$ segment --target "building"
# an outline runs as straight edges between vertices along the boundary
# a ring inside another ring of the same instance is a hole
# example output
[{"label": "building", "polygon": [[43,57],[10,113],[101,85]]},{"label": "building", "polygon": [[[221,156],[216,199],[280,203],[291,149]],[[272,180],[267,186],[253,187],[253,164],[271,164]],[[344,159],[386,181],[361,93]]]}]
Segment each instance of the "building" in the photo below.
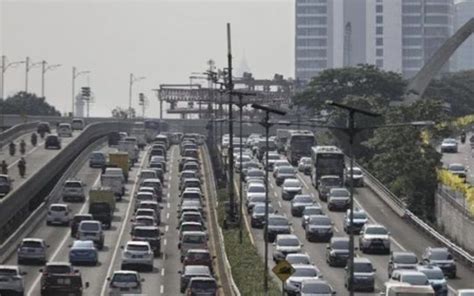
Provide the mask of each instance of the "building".
[{"label": "building", "polygon": [[75,114],[72,115],[75,117],[80,117],[80,118],[84,117],[84,112],[85,104],[83,99],[81,93],[80,93],[76,95],[75,100]]},{"label": "building", "polygon": [[[352,66],[363,63],[372,64],[384,70],[401,73],[407,78],[411,77],[419,71],[424,64],[447,38],[452,34],[452,26],[453,0],[296,0],[295,14],[295,77],[304,81],[308,81],[325,69]],[[446,66],[445,71],[450,68]]]},{"label": "building", "polygon": [[[474,37],[472,34],[457,50],[454,55],[452,71],[474,70]],[[456,30],[463,26],[469,20],[474,17],[474,0],[460,0],[455,3],[454,10],[454,29]]]}]

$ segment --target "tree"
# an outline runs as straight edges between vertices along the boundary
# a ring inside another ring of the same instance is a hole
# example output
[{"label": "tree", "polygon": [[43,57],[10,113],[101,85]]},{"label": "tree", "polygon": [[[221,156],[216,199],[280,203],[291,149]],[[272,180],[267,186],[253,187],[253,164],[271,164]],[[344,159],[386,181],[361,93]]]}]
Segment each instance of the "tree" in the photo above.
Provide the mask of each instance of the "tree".
[{"label": "tree", "polygon": [[129,118],[129,115],[131,115],[130,118],[135,118],[136,116],[136,112],[134,108],[128,109],[124,109],[118,106],[112,110],[112,117],[114,118],[121,119],[125,119]]},{"label": "tree", "polygon": [[398,73],[382,71],[373,65],[360,65],[356,67],[350,67],[335,69],[329,69],[322,72],[309,83],[308,89],[297,95],[294,100],[296,104],[317,109],[322,107],[326,100],[331,100],[340,102],[349,95],[360,97],[371,97],[378,98],[387,102],[401,99],[406,83]]},{"label": "tree", "polygon": [[53,106],[52,106],[45,101],[46,98],[38,97],[34,94],[29,93],[25,92],[20,92],[10,97],[5,100],[0,100],[0,108],[4,114],[14,114],[37,115],[61,116],[60,112]]}]

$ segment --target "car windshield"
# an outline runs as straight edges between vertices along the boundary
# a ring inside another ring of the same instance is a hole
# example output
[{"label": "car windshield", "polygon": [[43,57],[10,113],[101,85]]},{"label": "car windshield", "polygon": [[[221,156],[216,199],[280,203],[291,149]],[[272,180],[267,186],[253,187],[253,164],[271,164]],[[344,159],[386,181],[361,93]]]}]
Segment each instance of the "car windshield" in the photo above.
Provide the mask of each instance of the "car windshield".
[{"label": "car windshield", "polygon": [[314,277],[318,276],[317,270],[315,268],[311,267],[297,267],[299,268],[295,268],[295,272],[292,275],[292,276],[297,277]]},{"label": "car windshield", "polygon": [[[259,213],[257,214],[265,213],[265,207],[264,205],[262,206],[258,206],[254,207],[253,212],[254,213]],[[270,214],[274,213],[274,209],[270,206],[268,208],[269,215]]]},{"label": "car windshield", "polygon": [[159,237],[160,233],[158,229],[138,229],[140,228],[133,230],[133,234],[134,236],[143,237]]},{"label": "car windshield", "polygon": [[265,187],[263,186],[251,186],[248,188],[248,192],[257,193],[264,193],[265,191]]},{"label": "car windshield", "polygon": [[17,271],[15,269],[1,268],[0,269],[0,276],[12,276],[17,275]]},{"label": "car windshield", "polygon": [[206,241],[206,237],[203,235],[184,235],[182,241],[183,243],[200,244],[204,243]]},{"label": "car windshield", "polygon": [[377,226],[373,227],[368,227],[365,232],[366,234],[381,235],[386,235],[388,234],[387,230],[383,227]]},{"label": "car windshield", "polygon": [[189,225],[189,224],[187,225],[183,225],[181,229],[182,232],[187,231],[202,231],[202,226],[199,224],[193,224]]},{"label": "car windshield", "polygon": [[269,224],[272,225],[287,226],[288,224],[288,220],[286,218],[282,217],[270,217],[269,220]]},{"label": "car windshield", "polygon": [[52,211],[61,212],[66,211],[66,207],[60,206],[51,206],[50,211]]},{"label": "car windshield", "polygon": [[303,212],[303,215],[316,215],[321,214],[323,213],[321,208],[317,207],[306,207]]},{"label": "car windshield", "polygon": [[286,181],[285,179],[284,186],[287,187],[301,187],[301,184],[299,180],[295,179],[287,179]]},{"label": "car windshield", "polygon": [[99,224],[97,223],[82,223],[80,227],[82,231],[98,231],[99,229]]},{"label": "car windshield", "polygon": [[197,290],[202,290],[206,291],[209,290],[213,290],[217,289],[217,286],[215,281],[211,280],[207,281],[200,280],[198,281],[193,281],[191,285],[191,288]]},{"label": "car windshield", "polygon": [[302,290],[303,293],[314,294],[331,294],[332,292],[331,288],[325,283],[304,283]]},{"label": "car windshield", "polygon": [[134,283],[136,283],[138,280],[136,275],[132,274],[115,274],[112,280],[114,282]]},{"label": "car windshield", "polygon": [[308,203],[312,203],[313,201],[312,197],[311,196],[307,196],[306,195],[302,196],[296,196],[294,200],[294,202]]},{"label": "car windshield", "polygon": [[449,169],[453,171],[464,171],[465,169],[466,168],[462,165],[453,164],[449,166]]},{"label": "car windshield", "polygon": [[105,158],[103,154],[101,153],[95,153],[91,154],[90,158],[93,159],[103,159]]},{"label": "car windshield", "polygon": [[354,270],[355,272],[359,272],[364,273],[373,272],[373,268],[371,263],[354,263]]},{"label": "car windshield", "polygon": [[338,189],[334,190],[331,190],[331,196],[334,197],[345,197],[343,198],[349,197],[349,192],[347,190],[343,189]]},{"label": "car windshield", "polygon": [[[365,213],[363,212],[354,212],[353,217],[355,219],[366,219],[367,217]],[[348,216],[349,218],[349,215]]]},{"label": "car windshield", "polygon": [[149,250],[149,247],[147,245],[135,244],[128,244],[127,246],[127,250],[130,251],[136,251],[145,252]]},{"label": "car windshield", "polygon": [[433,250],[431,254],[430,259],[435,260],[452,260],[452,255],[448,252],[444,250]]},{"label": "car windshield", "polygon": [[295,171],[293,167],[285,166],[279,168],[279,173],[286,174],[295,174]]},{"label": "car windshield", "polygon": [[292,247],[300,246],[299,240],[295,238],[280,238],[282,239],[278,239],[278,245],[281,246],[294,246]]},{"label": "car windshield", "polygon": [[444,279],[444,275],[441,269],[424,269],[422,272],[426,275],[429,280],[440,280]]},{"label": "car windshield", "polygon": [[444,138],[443,143],[448,144],[455,144],[458,142],[454,139],[445,139]]},{"label": "car windshield", "polygon": [[81,183],[77,182],[67,182],[65,185],[65,187],[76,188],[81,188]]},{"label": "car windshield", "polygon": [[247,171],[247,176],[252,177],[262,177],[264,176],[264,172],[260,170],[252,170],[248,172]]},{"label": "car windshield", "polygon": [[296,254],[298,255],[289,255],[286,257],[286,261],[287,261],[291,264],[310,264],[310,261],[307,255],[300,255]]},{"label": "car windshield", "polygon": [[71,268],[70,266],[58,265],[49,265],[51,266],[47,266],[46,271],[49,273],[62,274],[69,273],[71,272]]},{"label": "car windshield", "polygon": [[404,282],[408,283],[412,285],[427,285],[428,283],[427,278],[425,275],[417,274],[411,274],[407,275],[404,275],[402,278],[402,282]]},{"label": "car windshield", "polygon": [[141,178],[155,178],[156,176],[156,172],[146,171],[142,172],[141,173]]},{"label": "car windshield", "polygon": [[331,245],[333,249],[337,249],[344,250],[349,249],[349,240],[334,240]]},{"label": "car windshield", "polygon": [[138,209],[136,213],[137,216],[154,216],[155,214],[154,210],[149,209],[145,209],[141,208],[143,209]]},{"label": "car windshield", "polygon": [[418,261],[416,256],[411,254],[399,254],[395,256],[394,261],[398,263],[407,264],[416,264]]},{"label": "car windshield", "polygon": [[210,255],[211,254],[202,252],[200,253],[188,253],[187,255],[187,259],[194,260],[205,261],[209,261],[210,259]]},{"label": "car windshield", "polygon": [[309,223],[313,225],[331,225],[331,221],[329,217],[314,217],[314,216],[310,218]]}]

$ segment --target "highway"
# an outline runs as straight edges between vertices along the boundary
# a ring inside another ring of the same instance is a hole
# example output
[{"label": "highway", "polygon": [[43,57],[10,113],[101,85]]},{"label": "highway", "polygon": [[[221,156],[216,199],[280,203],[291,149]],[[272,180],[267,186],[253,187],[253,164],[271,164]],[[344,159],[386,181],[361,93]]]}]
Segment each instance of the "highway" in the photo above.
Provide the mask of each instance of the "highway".
[{"label": "highway", "polygon": [[[447,167],[449,164],[456,163],[460,163],[465,165],[468,170],[467,175],[467,181],[472,184],[474,184],[474,158],[472,154],[469,139],[474,133],[467,133],[466,141],[463,145],[458,138],[458,153],[442,153],[442,160],[443,166]],[[438,147],[438,151],[440,151],[440,147]]]},{"label": "highway", "polygon": [[[178,198],[178,172],[179,150],[178,146],[172,146],[168,152],[168,167],[165,179],[165,187],[163,193],[163,197],[160,229],[163,234],[161,239],[162,247],[162,255],[154,259],[154,271],[140,273],[145,280],[142,293],[150,295],[179,295],[179,282],[180,276],[178,272],[181,268],[180,255],[177,247],[178,241],[178,232],[176,228],[178,224],[177,210]],[[126,185],[126,193],[122,200],[117,203],[111,230],[105,230],[105,246],[99,253],[99,262],[98,266],[79,267],[84,282],[89,282],[90,287],[85,290],[85,295],[108,295],[107,278],[116,270],[120,270],[122,246],[130,239],[131,219],[133,215],[133,203],[131,198],[137,189],[139,179],[137,178],[142,168],[147,166],[146,152],[141,152],[139,163],[135,165],[130,174],[129,181]],[[74,240],[70,235],[69,227],[53,226],[46,226],[45,216],[43,222],[38,224],[26,237],[36,237],[43,238],[50,246],[47,253],[48,262],[68,261],[69,247]],[[24,277],[26,295],[39,295],[40,266],[28,265],[22,265],[21,268],[28,273]],[[80,179],[87,185],[87,192],[93,184],[100,182],[100,169],[91,169],[86,162],[73,177]],[[88,201],[84,203],[69,203],[74,214],[88,212]],[[17,265],[16,252],[1,263]],[[110,151],[110,147],[102,148],[105,152]]]},{"label": "highway", "polygon": [[[383,224],[391,233],[391,251],[414,251],[420,259],[425,248],[429,246],[437,246],[436,242],[424,235],[398,216],[368,188],[356,188],[355,193],[355,206],[364,209],[368,214],[370,222]],[[290,201],[284,201],[281,197],[281,188],[276,185],[271,173],[271,179],[269,185],[270,189],[269,194],[273,207],[280,214],[286,215],[292,223],[292,233],[296,234],[304,245],[303,249],[311,258],[313,262],[321,271],[324,277],[339,294],[344,295],[348,292],[344,286],[344,277],[345,273],[343,268],[331,267],[326,263],[326,243],[314,243],[306,241],[304,230],[301,225],[301,218],[291,216]],[[319,200],[317,191],[312,185],[309,177],[298,172],[298,178],[304,183],[303,193],[311,193],[321,205],[324,212],[334,221],[334,236],[346,236],[343,228],[344,212],[332,212],[327,209],[326,203]],[[376,269],[376,290],[372,293],[364,293],[364,295],[375,295],[379,293],[388,279],[387,269],[389,256],[385,255],[362,254],[359,250],[356,255],[369,258]],[[449,281],[451,294],[459,288],[473,288],[474,272],[457,262],[458,278]],[[263,229],[251,229],[256,245],[261,256],[264,257]],[[269,243],[269,256],[270,270],[273,266],[272,246]],[[358,247],[358,237],[355,236],[355,246]],[[248,228],[250,224],[249,215],[246,222]]]}]

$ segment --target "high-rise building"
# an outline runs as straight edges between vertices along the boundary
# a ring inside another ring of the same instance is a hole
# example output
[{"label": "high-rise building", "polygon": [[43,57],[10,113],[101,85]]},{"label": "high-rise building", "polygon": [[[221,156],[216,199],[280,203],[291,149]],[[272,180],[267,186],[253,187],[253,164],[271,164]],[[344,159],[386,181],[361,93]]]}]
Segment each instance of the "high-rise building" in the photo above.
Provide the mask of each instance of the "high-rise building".
[{"label": "high-rise building", "polygon": [[[474,70],[474,36],[471,35],[456,51],[454,57],[452,71]],[[454,25],[455,31],[461,27],[472,18],[474,17],[474,0],[459,0],[455,2],[454,15]]]}]

